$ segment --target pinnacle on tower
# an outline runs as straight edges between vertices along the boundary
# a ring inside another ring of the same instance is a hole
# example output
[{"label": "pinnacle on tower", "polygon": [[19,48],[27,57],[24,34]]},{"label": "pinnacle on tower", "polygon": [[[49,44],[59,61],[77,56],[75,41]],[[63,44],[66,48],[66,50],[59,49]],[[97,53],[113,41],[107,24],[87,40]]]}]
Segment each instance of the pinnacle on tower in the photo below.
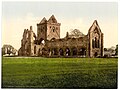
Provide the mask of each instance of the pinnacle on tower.
[{"label": "pinnacle on tower", "polygon": [[41,20],[40,24],[47,22],[46,18],[45,17]]},{"label": "pinnacle on tower", "polygon": [[48,22],[53,23],[57,23],[57,21],[54,15],[53,15],[49,18]]}]

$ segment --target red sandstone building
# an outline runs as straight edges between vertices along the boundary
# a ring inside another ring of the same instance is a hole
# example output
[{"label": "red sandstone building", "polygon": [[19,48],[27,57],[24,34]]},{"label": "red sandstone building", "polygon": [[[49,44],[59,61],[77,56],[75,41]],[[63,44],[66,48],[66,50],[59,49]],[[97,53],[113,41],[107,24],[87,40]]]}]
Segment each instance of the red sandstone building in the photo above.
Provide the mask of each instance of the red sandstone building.
[{"label": "red sandstone building", "polygon": [[90,28],[89,27],[88,34],[86,35],[78,37],[80,38],[69,37],[69,34],[67,33],[65,38],[60,38],[60,28],[61,24],[60,22],[59,24],[53,14],[49,19],[50,20],[46,20],[46,18],[43,18],[40,23],[37,24],[37,34],[36,36],[32,29],[32,25],[30,28],[30,30],[26,29],[24,30],[23,37],[21,41],[21,47],[18,52],[19,56],[37,56],[54,57],[89,57],[98,57],[98,56],[102,57],[103,55],[103,33],[102,33],[100,28],[96,20],[95,20]]}]

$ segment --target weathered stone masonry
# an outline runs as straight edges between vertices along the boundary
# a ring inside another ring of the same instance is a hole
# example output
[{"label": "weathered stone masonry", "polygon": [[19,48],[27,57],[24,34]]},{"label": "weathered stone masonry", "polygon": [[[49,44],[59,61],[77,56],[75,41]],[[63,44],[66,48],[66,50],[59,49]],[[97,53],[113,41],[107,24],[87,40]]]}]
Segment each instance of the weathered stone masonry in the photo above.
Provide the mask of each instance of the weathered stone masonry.
[{"label": "weathered stone masonry", "polygon": [[103,56],[103,33],[102,33],[100,28],[96,20],[95,20],[90,28],[89,27],[88,34],[83,36],[76,38],[69,37],[69,33],[67,33],[65,38],[60,38],[60,26],[61,24],[57,22],[57,21],[53,14],[48,21],[46,18],[43,18],[40,23],[37,24],[37,37],[35,34],[32,29],[32,26],[30,26],[30,30],[26,29],[24,30],[23,37],[21,41],[21,48],[19,50],[18,54],[21,56],[39,56],[56,57],[65,57],[63,56],[72,57],[94,57]]}]

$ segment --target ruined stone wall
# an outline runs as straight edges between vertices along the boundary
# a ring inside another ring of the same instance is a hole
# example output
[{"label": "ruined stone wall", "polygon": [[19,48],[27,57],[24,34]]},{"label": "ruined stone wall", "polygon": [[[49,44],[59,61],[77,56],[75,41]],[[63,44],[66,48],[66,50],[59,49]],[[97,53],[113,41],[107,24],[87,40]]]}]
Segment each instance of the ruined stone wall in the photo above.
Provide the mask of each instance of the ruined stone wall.
[{"label": "ruined stone wall", "polygon": [[88,38],[86,35],[85,37],[75,38],[68,38],[60,39],[56,39],[49,41],[46,42],[47,49],[51,51],[52,53],[53,51],[57,53],[55,54],[59,56],[60,54],[60,50],[63,50],[64,55],[62,56],[66,56],[67,50],[68,49],[69,50],[69,54],[71,54],[68,56],[73,56],[73,53],[75,52],[74,56],[75,55],[77,55],[75,56],[80,55],[79,53],[81,49],[84,49],[85,51],[85,56],[88,57],[88,52],[87,54],[88,50]]},{"label": "ruined stone wall", "polygon": [[82,37],[80,38],[72,38],[58,39],[52,40],[47,42],[47,46],[50,47],[62,47],[60,48],[65,47],[79,47],[79,46],[83,47],[87,47],[87,39],[88,41],[87,37]]},{"label": "ruined stone wall", "polygon": [[36,38],[34,31],[33,33],[32,28],[30,25],[30,30],[26,29],[24,30],[23,37],[21,41],[21,47],[18,52],[19,56],[33,56],[34,55],[34,51],[33,53],[34,49],[32,46],[34,45],[35,36]]},{"label": "ruined stone wall", "polygon": [[103,36],[101,35],[103,35],[99,26],[97,22],[98,21],[94,21],[94,22],[90,28],[88,32],[89,44],[89,56],[91,57],[104,56],[102,55],[103,53]]},{"label": "ruined stone wall", "polygon": [[42,54],[42,50],[44,47],[44,45],[43,44],[37,45],[38,44],[34,44],[31,46],[33,49],[33,56],[41,56]]},{"label": "ruined stone wall", "polygon": [[18,52],[18,55],[21,56],[27,56],[28,43],[28,29],[24,29],[23,37],[22,38],[21,43],[21,47]]},{"label": "ruined stone wall", "polygon": [[[103,50],[104,46],[103,37],[103,33],[102,33],[100,28],[96,20],[93,23],[88,32],[88,34],[83,37],[75,38],[71,38],[67,35],[65,38],[61,38],[60,40],[60,26],[61,24],[57,22],[57,21],[53,15],[52,15],[48,21],[47,21],[44,17],[38,25],[37,23],[37,37],[33,31],[31,26],[30,25],[30,30],[26,29],[24,30],[23,37],[21,41],[21,47],[18,52],[19,55],[24,56],[58,56],[73,56],[88,57],[92,57],[103,56]],[[42,40],[45,40],[45,43],[42,43]]]}]

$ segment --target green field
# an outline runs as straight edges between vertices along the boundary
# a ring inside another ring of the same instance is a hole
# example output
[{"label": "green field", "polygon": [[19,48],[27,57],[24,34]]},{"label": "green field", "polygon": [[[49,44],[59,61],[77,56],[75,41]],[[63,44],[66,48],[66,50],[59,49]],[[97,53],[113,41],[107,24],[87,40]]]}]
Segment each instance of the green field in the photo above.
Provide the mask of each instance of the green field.
[{"label": "green field", "polygon": [[90,88],[88,89],[95,88],[117,88],[117,83],[118,63],[118,59],[116,58],[38,58],[40,57],[25,58],[3,57],[2,60],[2,88],[49,88],[74,88]]}]

